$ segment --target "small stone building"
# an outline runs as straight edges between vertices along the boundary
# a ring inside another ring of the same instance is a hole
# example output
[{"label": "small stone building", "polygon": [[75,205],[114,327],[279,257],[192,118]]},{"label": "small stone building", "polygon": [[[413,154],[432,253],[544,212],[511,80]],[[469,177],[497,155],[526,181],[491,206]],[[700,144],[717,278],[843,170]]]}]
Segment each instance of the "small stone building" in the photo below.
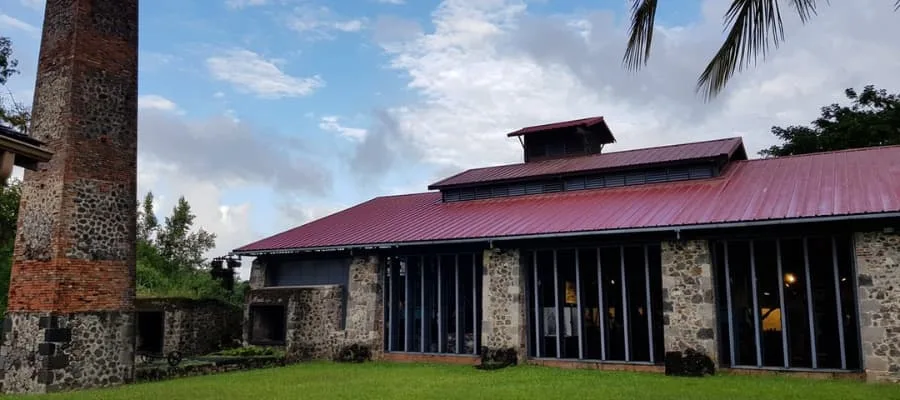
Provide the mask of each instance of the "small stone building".
[{"label": "small stone building", "polygon": [[693,349],[706,354],[722,369],[743,373],[778,371],[900,381],[900,199],[900,145],[748,161],[741,137],[606,153],[604,146],[615,141],[603,117],[525,128],[510,134],[522,143],[524,163],[466,170],[429,186],[429,192],[378,198],[234,250],[236,254],[254,256],[244,338],[247,342],[284,344],[291,354],[323,358],[340,343],[368,343],[380,359],[474,363],[481,348],[514,348],[527,363],[663,372],[667,354]]},{"label": "small stone building", "polygon": [[199,300],[183,298],[139,298],[135,300],[136,320],[136,353],[157,356],[177,351],[184,356],[205,355],[222,349],[240,346],[242,315],[241,308],[218,300],[210,299]]}]

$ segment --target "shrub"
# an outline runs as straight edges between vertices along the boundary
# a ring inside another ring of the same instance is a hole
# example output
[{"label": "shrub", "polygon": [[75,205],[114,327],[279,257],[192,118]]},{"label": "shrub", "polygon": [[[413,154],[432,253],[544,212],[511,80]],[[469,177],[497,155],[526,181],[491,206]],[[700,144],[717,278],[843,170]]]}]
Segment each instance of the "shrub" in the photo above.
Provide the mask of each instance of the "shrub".
[{"label": "shrub", "polygon": [[665,366],[665,375],[680,376],[701,377],[715,374],[715,365],[711,358],[704,354],[693,349],[688,349],[683,353],[676,351],[666,353]]},{"label": "shrub", "polygon": [[353,362],[360,363],[371,360],[371,351],[368,346],[355,343],[341,347],[335,354],[334,361],[339,362]]},{"label": "shrub", "polygon": [[261,356],[284,357],[284,351],[273,347],[255,346],[248,346],[242,347],[222,350],[211,355],[241,357],[257,357]]},{"label": "shrub", "polygon": [[475,367],[478,369],[489,370],[501,369],[506,367],[517,365],[517,353],[515,348],[510,348],[490,349],[484,345],[481,349],[481,363]]}]

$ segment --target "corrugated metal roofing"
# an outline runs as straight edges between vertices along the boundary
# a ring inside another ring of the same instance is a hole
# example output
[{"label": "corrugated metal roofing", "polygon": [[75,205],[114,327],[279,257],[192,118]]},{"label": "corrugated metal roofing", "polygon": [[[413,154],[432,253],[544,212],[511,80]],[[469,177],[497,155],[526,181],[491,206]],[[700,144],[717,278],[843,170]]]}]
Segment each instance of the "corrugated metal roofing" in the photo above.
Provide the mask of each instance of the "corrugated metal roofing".
[{"label": "corrugated metal roofing", "polygon": [[900,146],[885,147],[769,159],[732,162],[722,175],[712,179],[616,188],[446,203],[441,202],[439,193],[435,192],[377,198],[332,215],[242,247],[235,252],[353,246],[483,238],[497,238],[560,233],[595,232],[643,228],[688,226],[708,224],[900,212]]},{"label": "corrugated metal roofing", "polygon": [[[551,131],[551,130],[581,126],[582,127],[587,127],[599,124],[605,124],[604,117],[591,117],[574,120],[545,124],[523,128],[506,135],[509,137],[519,136],[533,133]],[[608,127],[604,128],[608,131]]]},{"label": "corrugated metal roofing", "polygon": [[43,146],[44,143],[25,134],[20,133],[13,129],[3,125],[0,125],[0,135],[15,139],[36,146]]},{"label": "corrugated metal roofing", "polygon": [[463,172],[430,185],[429,190],[443,187],[528,178],[580,172],[597,171],[664,163],[686,160],[705,159],[723,155],[729,157],[742,147],[741,137],[733,137],[724,139],[615,152],[584,156],[548,160],[472,169]]}]

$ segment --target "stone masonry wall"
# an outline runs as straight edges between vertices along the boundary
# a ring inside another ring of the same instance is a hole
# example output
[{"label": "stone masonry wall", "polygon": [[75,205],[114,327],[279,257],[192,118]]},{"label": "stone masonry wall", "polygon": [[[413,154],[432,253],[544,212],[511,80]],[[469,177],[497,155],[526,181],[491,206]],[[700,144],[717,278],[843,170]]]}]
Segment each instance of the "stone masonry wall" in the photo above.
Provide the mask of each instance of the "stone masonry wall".
[{"label": "stone masonry wall", "polygon": [[858,279],[858,293],[860,316],[860,327],[863,350],[863,362],[869,379],[875,381],[883,381],[900,382],[900,235],[875,232],[868,232],[855,234],[855,249]]},{"label": "stone masonry wall", "polygon": [[[367,344],[372,351],[373,358],[380,358],[383,353],[383,299],[379,257],[375,255],[355,256],[350,265],[347,291],[339,285],[288,287],[264,287],[259,282],[265,282],[265,260],[257,258],[251,270],[251,286],[254,279],[258,285],[251,290],[245,311],[244,342],[249,344],[252,327],[250,323],[250,306],[272,304],[284,305],[287,318],[285,349],[291,359],[329,359],[339,347],[349,344]],[[345,293],[348,297],[345,303],[343,297]]]},{"label": "stone masonry wall", "polygon": [[173,351],[180,351],[184,356],[203,355],[240,344],[243,312],[241,308],[216,300],[199,300],[172,298],[161,299],[137,299],[136,304],[137,311],[160,311],[164,313],[163,355]]},{"label": "stone masonry wall", "polygon": [[17,313],[8,315],[4,323],[4,345],[0,351],[0,360],[4,374],[3,391],[7,393],[39,393],[107,386],[131,382],[133,375],[134,322],[132,312],[98,312],[51,316],[40,313],[27,314]]},{"label": "stone masonry wall", "polygon": [[710,357],[714,362],[718,362],[716,335],[716,312],[710,252],[706,241],[694,240],[695,241],[661,242],[663,313],[665,351],[684,351],[690,348],[704,353]]},{"label": "stone masonry wall", "polygon": [[526,341],[526,322],[525,313],[524,284],[520,261],[520,254],[518,250],[489,249],[484,251],[483,260],[484,271],[483,276],[482,299],[482,320],[481,343],[490,349],[513,348],[517,349],[519,359],[524,360],[527,354]]},{"label": "stone masonry wall", "polygon": [[266,262],[264,258],[258,257],[253,260],[251,264],[251,268],[249,280],[248,284],[251,290],[256,289],[260,289],[265,287],[266,279]]},{"label": "stone masonry wall", "polygon": [[373,255],[367,256],[355,257],[351,263],[349,271],[349,281],[347,305],[344,344],[358,343],[368,345],[372,351],[374,358],[379,358],[383,351],[383,306],[382,283],[380,278],[379,257]]},{"label": "stone masonry wall", "polygon": [[[271,305],[276,304],[285,306],[286,323],[285,351],[288,358],[293,360],[330,359],[334,350],[343,340],[343,333],[340,329],[342,315],[343,289],[338,285],[325,285],[321,286],[295,287],[274,287],[254,290],[250,292],[244,321],[250,321],[250,308],[254,305]],[[250,343],[252,325],[244,323],[244,341]]]}]

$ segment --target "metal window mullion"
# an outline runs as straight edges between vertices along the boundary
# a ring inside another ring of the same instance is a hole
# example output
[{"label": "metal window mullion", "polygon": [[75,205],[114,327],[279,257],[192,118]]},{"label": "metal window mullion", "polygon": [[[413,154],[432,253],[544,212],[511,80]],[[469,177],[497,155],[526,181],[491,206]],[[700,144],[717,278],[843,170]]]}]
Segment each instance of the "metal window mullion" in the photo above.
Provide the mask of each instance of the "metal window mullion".
[{"label": "metal window mullion", "polygon": [[600,321],[601,341],[601,360],[605,361],[607,358],[606,344],[607,334],[606,328],[607,322],[607,311],[604,305],[605,302],[603,289],[604,283],[602,276],[601,256],[601,248],[596,248],[597,264],[598,292],[598,304]]},{"label": "metal window mullion", "polygon": [[476,259],[477,255],[473,252],[472,257],[472,309],[473,331],[473,354],[478,354],[478,345],[480,338],[477,331],[478,321],[478,313],[477,290],[477,266]]},{"label": "metal window mullion", "polygon": [[409,275],[410,277],[410,269],[409,260],[407,257],[406,262],[406,269],[404,275],[404,283],[405,281],[404,290],[404,351],[410,351],[410,338],[411,334],[410,331],[413,324],[410,319],[411,309],[410,297],[411,291]]},{"label": "metal window mullion", "polygon": [[833,266],[834,280],[835,298],[836,302],[839,336],[840,349],[841,369],[847,369],[846,354],[845,337],[843,317],[843,308],[841,296],[839,270],[838,264],[837,243],[836,239],[833,235],[831,238],[832,246],[832,254]]},{"label": "metal window mullion", "polygon": [[540,316],[539,282],[537,260],[537,251],[533,251],[533,274],[534,279],[533,282],[534,294],[533,292],[534,300],[534,315],[535,323],[534,321],[535,341],[535,357],[541,357],[541,349],[543,342],[543,338],[541,334],[541,323],[542,321]]},{"label": "metal window mullion", "polygon": [[649,358],[651,363],[655,363],[654,347],[654,343],[651,296],[649,257],[649,249],[647,245],[644,245],[645,282],[646,284],[646,313],[648,334]]},{"label": "metal window mullion", "polygon": [[454,306],[455,314],[454,312],[456,322],[455,327],[456,332],[455,351],[456,355],[462,353],[462,340],[463,342],[461,324],[462,320],[460,315],[461,307],[460,308],[461,301],[460,290],[459,267],[459,257],[458,254],[454,256],[455,286],[455,297]]},{"label": "metal window mullion", "polygon": [[582,292],[580,274],[581,271],[578,251],[576,248],[575,253],[575,268],[576,276],[575,280],[576,288],[576,296],[577,312],[578,316],[577,320],[578,338],[578,343],[579,359],[584,359],[584,342],[585,338],[583,326],[582,301]]},{"label": "metal window mullion", "polygon": [[805,236],[803,240],[804,264],[805,274],[807,301],[807,312],[809,323],[809,328],[811,351],[812,368],[816,369],[818,364],[817,355],[817,346],[815,332],[815,323],[811,281],[809,263],[808,244],[808,240]]},{"label": "metal window mullion", "polygon": [[387,257],[385,265],[385,280],[389,290],[384,294],[387,298],[385,302],[387,305],[387,324],[386,328],[388,340],[387,343],[388,351],[394,351],[394,336],[396,332],[394,325],[394,308],[393,295],[395,290],[394,281],[394,272],[392,268],[392,259],[388,258]]},{"label": "metal window mullion", "polygon": [[443,277],[442,262],[442,255],[437,255],[436,265],[437,271],[437,311],[438,339],[437,343],[438,347],[437,353],[444,353],[445,344],[444,343],[446,337],[445,330],[446,327],[444,321],[446,314],[444,307]]},{"label": "metal window mullion", "polygon": [[755,248],[754,241],[750,239],[749,243],[751,274],[751,285],[754,321],[754,326],[755,342],[757,366],[761,367],[763,365],[762,356],[762,347],[760,334],[761,324],[759,312],[758,299],[757,274],[755,261]]},{"label": "metal window mullion", "polygon": [[425,353],[426,351],[426,295],[425,276],[426,272],[424,256],[420,256],[420,290],[421,292],[420,297],[421,301],[420,306],[420,352]]},{"label": "metal window mullion", "polygon": [[558,262],[557,264],[557,250],[553,250],[553,265],[554,287],[555,326],[556,330],[556,358],[561,358],[561,351],[562,345],[561,341],[562,329],[562,323],[559,293]]},{"label": "metal window mullion", "polygon": [[729,255],[728,242],[723,240],[724,255],[725,273],[726,299],[728,322],[729,347],[730,361],[731,365],[734,366],[738,364],[735,358],[735,340],[733,324],[733,310],[732,305],[731,282],[732,281],[731,277],[729,261]]},{"label": "metal window mullion", "polygon": [[790,364],[789,362],[788,333],[787,318],[785,306],[785,300],[784,289],[785,285],[782,265],[781,248],[781,241],[776,239],[776,246],[777,268],[779,283],[779,301],[781,321],[781,328],[783,352],[783,362],[785,368],[789,368]]},{"label": "metal window mullion", "polygon": [[629,308],[627,298],[627,285],[625,269],[625,255],[624,246],[620,246],[620,263],[621,285],[622,307],[622,311],[624,330],[623,329],[625,348],[625,361],[631,361],[630,344],[630,324],[628,312]]}]

